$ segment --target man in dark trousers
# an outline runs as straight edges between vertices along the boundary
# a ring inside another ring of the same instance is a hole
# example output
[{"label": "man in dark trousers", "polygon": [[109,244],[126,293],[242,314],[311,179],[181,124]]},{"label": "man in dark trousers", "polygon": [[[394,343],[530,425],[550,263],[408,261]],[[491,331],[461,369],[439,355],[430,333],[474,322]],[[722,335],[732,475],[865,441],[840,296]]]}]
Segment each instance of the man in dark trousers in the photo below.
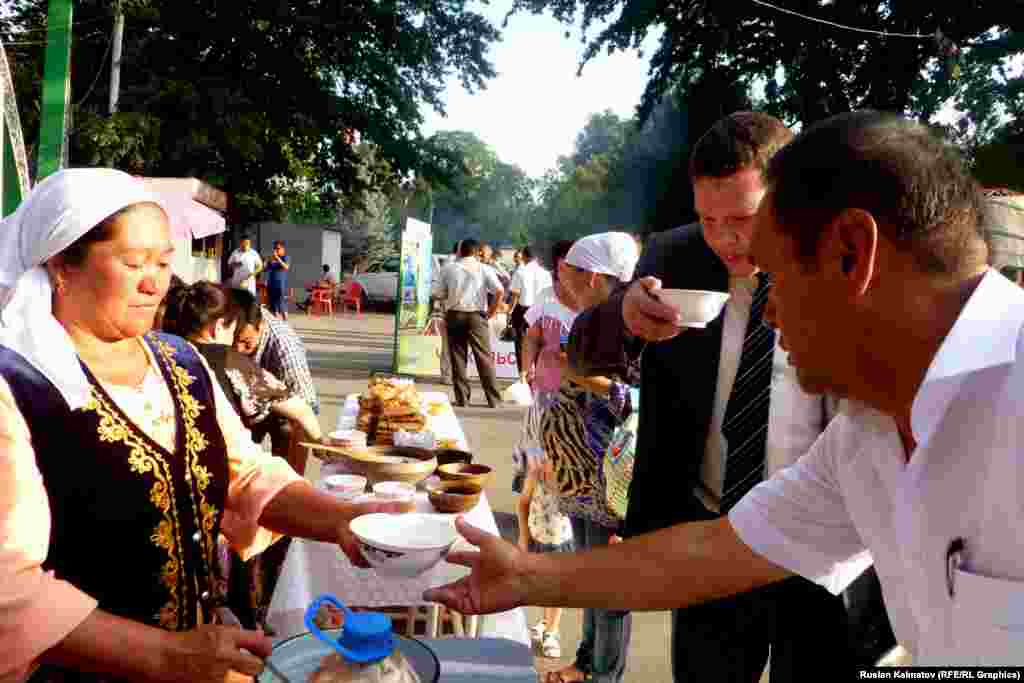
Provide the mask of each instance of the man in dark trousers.
[{"label": "man in dark trousers", "polygon": [[[617,364],[619,353],[643,354],[639,432],[624,536],[634,536],[683,522],[716,519],[764,478],[775,334],[761,319],[769,285],[747,257],[756,212],[765,193],[764,172],[771,157],[794,137],[781,121],[764,114],[740,111],[717,122],[694,146],[689,169],[699,222],[651,236],[637,267],[638,280],[601,306],[582,313],[575,323],[568,352],[575,371],[591,376]],[[771,649],[772,681],[820,680],[822,658],[833,667],[848,667],[849,657],[843,601],[808,580],[796,577],[756,591],[673,612],[672,667],[676,682],[758,683]],[[725,291],[731,295],[723,313],[706,327],[679,330],[672,311],[656,299],[659,288]]]},{"label": "man in dark trousers", "polygon": [[472,394],[467,374],[468,352],[472,348],[478,373],[489,407],[494,408],[500,405],[501,398],[497,388],[489,322],[494,317],[504,292],[494,271],[478,261],[479,244],[474,238],[461,241],[458,260],[445,266],[435,284],[434,297],[442,301],[446,312],[446,325],[456,406],[467,406]]}]

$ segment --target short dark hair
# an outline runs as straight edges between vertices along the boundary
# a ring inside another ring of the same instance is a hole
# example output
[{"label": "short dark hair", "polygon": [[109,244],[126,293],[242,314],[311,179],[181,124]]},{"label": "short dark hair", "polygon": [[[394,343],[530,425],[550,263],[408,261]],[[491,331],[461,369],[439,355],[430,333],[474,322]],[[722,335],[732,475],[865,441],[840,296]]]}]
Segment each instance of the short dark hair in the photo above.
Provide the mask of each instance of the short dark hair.
[{"label": "short dark hair", "polygon": [[553,279],[558,279],[558,264],[560,260],[564,260],[574,243],[574,240],[559,240],[552,245],[551,252],[551,261],[552,275]]},{"label": "short dark hair", "polygon": [[770,161],[767,180],[772,193],[773,210],[781,229],[797,238],[800,259],[807,264],[816,256],[821,229],[848,207],[870,212],[882,232],[900,248],[912,252],[920,269],[925,273],[958,275],[984,262],[988,252],[980,228],[983,213],[982,196],[959,153],[925,126],[895,114],[861,111],[836,116],[809,127]]},{"label": "short dark hair", "polygon": [[261,306],[256,296],[247,290],[235,288],[228,289],[229,306],[233,312],[233,319],[237,319],[241,328],[247,325],[253,325],[258,328],[262,325],[263,319]]},{"label": "short dark hair", "polygon": [[525,246],[520,250],[521,256],[524,260],[529,261],[533,260],[534,256],[532,248],[529,246]]},{"label": "short dark hair", "polygon": [[189,337],[198,333],[218,320],[224,319],[227,325],[239,319],[240,309],[232,306],[230,298],[222,286],[206,281],[201,281],[193,284],[176,287],[168,293],[167,299],[168,303],[163,325],[164,331],[183,337]]},{"label": "short dark hair", "polygon": [[330,265],[328,264],[324,264],[323,267],[323,272],[326,273],[330,271]]},{"label": "short dark hair", "polygon": [[280,240],[275,240],[272,247],[276,248],[279,246],[283,247],[286,246],[284,241]]},{"label": "short dark hair", "polygon": [[725,178],[747,168],[753,168],[765,174],[769,162],[776,152],[792,140],[795,134],[780,120],[763,112],[734,112],[719,120],[694,143],[689,164],[689,173],[691,181],[704,177]]},{"label": "short dark hair", "polygon": [[477,240],[470,238],[462,241],[460,247],[459,256],[464,257],[473,256],[477,254],[479,250],[479,244]]},{"label": "short dark hair", "polygon": [[252,239],[251,235],[245,234],[244,234],[240,236],[239,240],[240,242],[245,241],[252,241]]}]

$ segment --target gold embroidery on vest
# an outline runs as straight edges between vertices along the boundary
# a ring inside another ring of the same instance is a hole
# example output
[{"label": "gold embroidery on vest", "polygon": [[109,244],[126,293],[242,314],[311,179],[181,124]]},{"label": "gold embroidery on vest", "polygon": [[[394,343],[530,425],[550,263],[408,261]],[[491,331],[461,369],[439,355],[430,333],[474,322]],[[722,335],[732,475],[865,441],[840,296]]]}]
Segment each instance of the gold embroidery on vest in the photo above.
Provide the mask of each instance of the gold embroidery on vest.
[{"label": "gold embroidery on vest", "polygon": [[180,581],[183,568],[180,552],[182,545],[171,472],[169,466],[160,454],[134,432],[129,425],[102,397],[98,390],[93,386],[90,399],[84,410],[95,412],[100,419],[98,434],[101,442],[115,443],[119,442],[129,449],[128,461],[132,472],[142,475],[151,472],[155,480],[150,492],[150,499],[164,517],[149,538],[154,544],[168,553],[168,560],[163,566],[161,582],[168,590],[170,598],[155,616],[160,626],[169,630],[177,630],[181,621]]},{"label": "gold embroidery on vest", "polygon": [[205,492],[212,478],[208,469],[199,463],[199,454],[207,448],[208,444],[206,437],[195,425],[195,421],[204,407],[190,394],[189,387],[195,380],[186,369],[179,366],[174,359],[176,353],[175,348],[165,342],[157,340],[156,345],[170,372],[181,409],[185,432],[186,463],[187,467],[186,480],[195,478],[199,499],[198,506],[194,496],[190,495],[197,524],[201,526],[203,538],[203,549],[210,580],[214,578],[213,572],[216,560],[216,544],[212,534],[216,523],[217,509],[206,500]]}]

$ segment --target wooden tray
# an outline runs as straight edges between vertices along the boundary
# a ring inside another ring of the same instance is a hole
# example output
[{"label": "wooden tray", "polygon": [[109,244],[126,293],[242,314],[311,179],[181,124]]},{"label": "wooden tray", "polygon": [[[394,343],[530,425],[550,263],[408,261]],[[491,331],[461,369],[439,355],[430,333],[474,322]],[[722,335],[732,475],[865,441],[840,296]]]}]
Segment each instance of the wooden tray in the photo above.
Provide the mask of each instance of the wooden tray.
[{"label": "wooden tray", "polygon": [[310,448],[317,457],[326,462],[343,462],[352,473],[367,477],[370,485],[383,481],[399,481],[416,484],[430,476],[437,468],[438,464],[434,453],[429,450],[388,446],[371,446],[364,450],[355,450],[325,445],[317,443],[303,442],[302,446]]}]

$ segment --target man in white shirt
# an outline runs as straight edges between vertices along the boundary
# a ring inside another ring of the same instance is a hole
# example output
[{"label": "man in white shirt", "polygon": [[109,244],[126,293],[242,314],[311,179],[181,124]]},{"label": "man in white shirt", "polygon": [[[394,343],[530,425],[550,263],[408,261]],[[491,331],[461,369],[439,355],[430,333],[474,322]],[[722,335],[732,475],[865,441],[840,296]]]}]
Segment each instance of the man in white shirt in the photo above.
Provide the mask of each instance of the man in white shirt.
[{"label": "man in white shirt", "polygon": [[[603,368],[617,366],[619,354],[642,355],[641,404],[635,457],[624,536],[635,536],[683,522],[710,520],[725,515],[747,490],[806,452],[778,446],[779,437],[822,429],[820,415],[808,426],[806,413],[776,409],[775,399],[786,396],[783,387],[774,385],[796,381],[783,373],[773,382],[774,331],[763,323],[768,284],[748,257],[756,213],[767,189],[765,173],[771,157],[794,137],[782,121],[761,112],[736,112],[717,121],[693,146],[689,168],[699,222],[652,235],[636,268],[640,279],[603,305],[579,313],[568,346],[569,360],[581,375],[601,375]],[[843,602],[824,589],[800,577],[773,586],[673,612],[671,642],[673,678],[678,683],[711,678],[719,683],[757,683],[771,651],[771,680],[789,682],[819,675],[814,663],[822,656],[837,666],[850,659]],[[723,291],[731,294],[723,314],[705,327],[680,334],[674,323],[659,329],[664,316],[674,321],[677,313],[658,301],[649,289],[655,281],[662,288]],[[813,623],[785,620],[794,613],[815,615]]]},{"label": "man in white shirt", "polygon": [[541,292],[553,286],[551,274],[537,261],[533,254],[531,247],[527,246],[520,251],[522,263],[511,278],[509,303],[511,307],[510,321],[515,333],[516,354],[518,371],[522,375],[522,368],[520,360],[522,353],[522,340],[526,333],[528,326],[525,321],[526,312],[534,303]]},{"label": "man in white shirt", "polygon": [[[803,458],[753,489],[724,519],[675,526],[581,555],[523,555],[513,546],[460,522],[462,535],[483,548],[483,555],[452,554],[447,561],[474,565],[471,577],[424,596],[465,613],[500,611],[520,604],[646,609],[692,604],[778,581],[794,572],[820,581],[838,564],[870,549],[897,637],[921,665],[1019,665],[1024,663],[1024,496],[1021,442],[1024,432],[1024,292],[986,265],[987,247],[979,231],[982,197],[957,153],[921,124],[893,115],[856,111],[809,127],[772,159],[768,175],[770,193],[759,209],[751,252],[756,264],[774,276],[775,321],[804,390],[843,397],[842,411]],[[628,574],[630,590],[609,589]]]},{"label": "man in white shirt", "polygon": [[228,260],[228,265],[231,272],[229,282],[233,288],[244,289],[255,295],[257,293],[256,278],[263,268],[263,262],[261,257],[252,247],[251,238],[246,235],[241,238],[239,246],[230,256]]},{"label": "man in white shirt", "polygon": [[501,397],[497,388],[489,321],[494,317],[503,293],[501,285],[493,271],[479,262],[477,258],[479,243],[472,238],[460,243],[460,259],[445,266],[435,284],[433,296],[443,302],[446,318],[447,336],[456,406],[463,407],[469,405],[471,390],[467,374],[468,352],[471,347],[489,408],[500,406]]}]

